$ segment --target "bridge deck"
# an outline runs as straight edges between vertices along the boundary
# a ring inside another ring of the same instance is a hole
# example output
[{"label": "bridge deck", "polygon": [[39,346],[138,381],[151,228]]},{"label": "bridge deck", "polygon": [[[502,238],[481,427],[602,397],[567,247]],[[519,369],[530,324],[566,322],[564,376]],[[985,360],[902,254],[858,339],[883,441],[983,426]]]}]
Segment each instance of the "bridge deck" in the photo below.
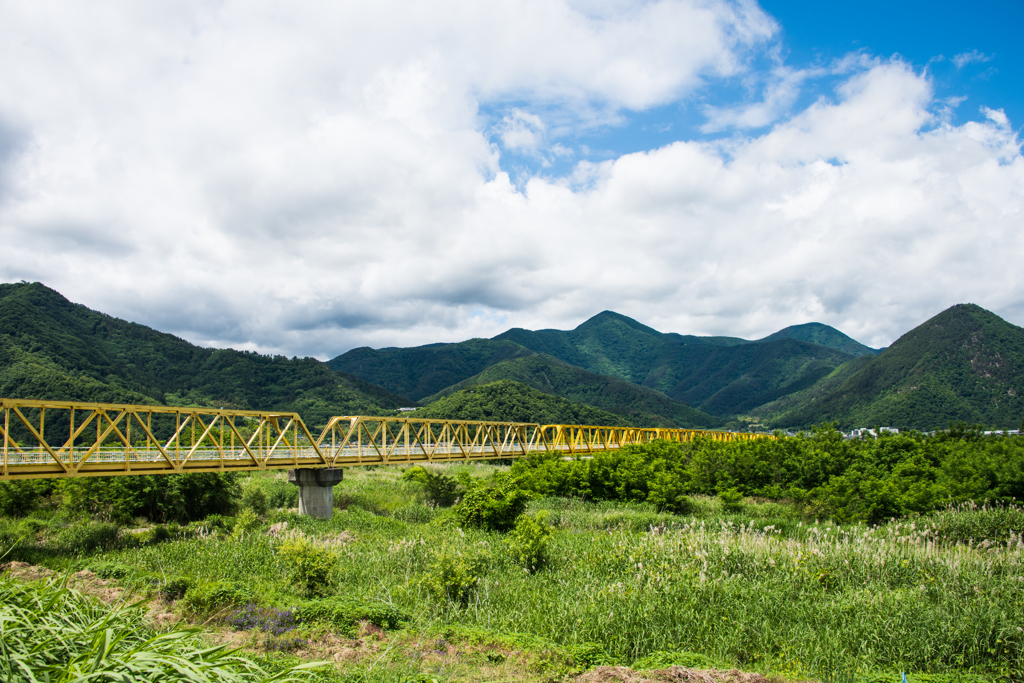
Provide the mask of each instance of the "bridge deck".
[{"label": "bridge deck", "polygon": [[333,468],[377,464],[397,464],[478,460],[521,456],[542,452],[557,452],[566,455],[587,455],[660,439],[687,441],[699,438],[727,441],[754,438],[759,435],[721,431],[424,419],[410,417],[334,416],[315,439],[296,412],[250,411],[187,407],[0,399],[0,435],[3,447],[0,480],[298,468]]}]

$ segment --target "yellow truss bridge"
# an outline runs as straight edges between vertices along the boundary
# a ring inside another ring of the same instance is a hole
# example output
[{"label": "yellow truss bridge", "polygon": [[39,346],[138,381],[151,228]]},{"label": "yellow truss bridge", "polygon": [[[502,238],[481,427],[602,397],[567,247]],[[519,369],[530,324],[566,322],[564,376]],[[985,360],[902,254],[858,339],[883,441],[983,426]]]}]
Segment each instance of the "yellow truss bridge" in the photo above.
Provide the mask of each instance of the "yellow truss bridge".
[{"label": "yellow truss bridge", "polygon": [[286,412],[8,399],[0,399],[2,448],[0,480],[282,469],[330,469],[357,466],[462,461],[520,457],[534,453],[555,452],[569,456],[588,455],[661,439],[686,442],[698,438],[727,441],[755,438],[760,435],[719,431],[422,419],[411,417],[334,416],[315,439],[297,413]]}]

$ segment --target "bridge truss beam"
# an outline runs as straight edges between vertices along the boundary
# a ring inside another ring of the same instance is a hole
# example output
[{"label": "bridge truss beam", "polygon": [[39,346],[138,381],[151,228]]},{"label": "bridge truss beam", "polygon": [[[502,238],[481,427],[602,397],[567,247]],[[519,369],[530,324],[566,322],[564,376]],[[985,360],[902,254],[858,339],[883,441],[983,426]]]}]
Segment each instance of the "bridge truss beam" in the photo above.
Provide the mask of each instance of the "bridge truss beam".
[{"label": "bridge truss beam", "polygon": [[204,472],[244,471],[289,468],[333,468],[357,466],[481,460],[526,456],[532,453],[556,452],[569,456],[589,455],[655,440],[688,441],[699,438],[730,441],[757,437],[750,434],[717,431],[423,419],[411,417],[333,416],[315,440],[297,413],[147,405],[129,405],[13,399],[0,399],[0,437],[2,444],[0,480]]}]

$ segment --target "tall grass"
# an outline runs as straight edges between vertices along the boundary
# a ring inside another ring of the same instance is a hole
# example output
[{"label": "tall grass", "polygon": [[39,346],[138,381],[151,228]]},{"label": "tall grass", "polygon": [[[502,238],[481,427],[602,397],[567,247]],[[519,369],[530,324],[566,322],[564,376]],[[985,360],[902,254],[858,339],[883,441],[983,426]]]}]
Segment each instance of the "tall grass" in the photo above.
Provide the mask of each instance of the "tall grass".
[{"label": "tall grass", "polygon": [[[546,568],[531,574],[517,564],[502,534],[457,528],[449,511],[424,505],[421,489],[399,479],[400,471],[381,469],[347,475],[342,506],[328,522],[276,511],[268,521],[288,521],[288,529],[329,544],[338,556],[333,578],[336,593],[372,604],[389,605],[410,617],[417,631],[460,629],[502,637],[519,633],[587,656],[588,661],[686,663],[699,655],[720,664],[798,679],[868,680],[900,673],[943,675],[954,681],[975,673],[983,680],[1020,680],[1024,671],[1024,543],[1005,510],[956,509],[925,518],[873,527],[807,523],[790,507],[747,499],[740,513],[725,515],[717,499],[697,498],[697,515],[684,517],[657,512],[650,504],[589,503],[555,498],[533,500],[530,512],[545,510],[554,528]],[[105,553],[102,560],[158,582],[183,575],[198,583],[227,582],[246,587],[261,605],[288,608],[303,602],[276,555],[281,539],[259,531],[237,535],[221,534]],[[468,558],[477,578],[465,600],[453,601],[434,589],[438,566],[453,557]],[[474,477],[488,469],[475,465]]]},{"label": "tall grass", "polygon": [[157,634],[144,622],[142,609],[136,605],[105,606],[68,588],[59,582],[25,584],[0,575],[0,678],[7,683],[114,681],[140,681],[178,683],[238,683],[252,681],[296,681],[305,679],[303,668],[286,669],[273,674],[222,646],[208,646],[194,629],[175,629]]}]

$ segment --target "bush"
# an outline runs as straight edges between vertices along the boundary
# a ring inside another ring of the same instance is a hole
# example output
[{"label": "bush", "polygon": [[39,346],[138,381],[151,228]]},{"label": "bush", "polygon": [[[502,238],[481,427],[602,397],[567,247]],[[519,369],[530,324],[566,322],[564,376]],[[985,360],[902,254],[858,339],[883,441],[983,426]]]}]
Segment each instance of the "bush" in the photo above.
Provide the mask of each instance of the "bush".
[{"label": "bush", "polygon": [[258,602],[258,597],[252,589],[229,582],[222,581],[194,585],[187,589],[178,603],[184,614],[193,617],[207,617],[237,606]]},{"label": "bush", "polygon": [[0,482],[0,515],[8,517],[18,517],[26,515],[39,507],[40,503],[53,492],[54,484],[52,480],[43,479],[39,480],[32,480]]},{"label": "bush", "polygon": [[249,479],[242,488],[240,504],[243,511],[247,510],[259,517],[263,516],[267,513],[269,506],[268,496],[260,484],[254,479]]},{"label": "bush", "polygon": [[505,480],[494,484],[476,484],[467,490],[461,501],[453,508],[456,518],[462,525],[494,531],[507,531],[515,525],[517,519],[525,510],[531,495],[521,489],[511,480]]},{"label": "bush", "polygon": [[458,498],[460,490],[458,480],[445,474],[432,472],[421,466],[415,466],[406,471],[403,475],[404,479],[419,482],[424,485],[428,500],[436,505],[443,507],[448,507],[454,504]]},{"label": "bush", "polygon": [[408,617],[392,605],[380,603],[371,604],[353,598],[338,596],[308,603],[294,610],[298,622],[310,624],[317,623],[326,624],[340,628],[350,630],[359,623],[365,621],[372,623],[386,630],[393,630],[401,627]]},{"label": "bush", "polygon": [[552,534],[551,526],[546,523],[547,511],[539,511],[535,517],[527,515],[521,515],[518,519],[507,542],[515,562],[531,573],[535,572],[547,563],[547,550]]},{"label": "bush", "polygon": [[155,522],[177,522],[183,524],[217,513],[225,515],[234,511],[239,495],[236,473],[190,473],[186,474],[151,475],[123,477],[93,477],[66,479],[58,482],[55,487],[61,498],[60,508],[66,512],[83,514],[124,525],[141,516]]},{"label": "bush", "polygon": [[245,508],[235,517],[234,534],[239,535],[246,533],[250,533],[256,530],[261,526],[261,522],[255,511],[250,508]]},{"label": "bush", "polygon": [[62,552],[74,554],[81,554],[90,553],[98,549],[105,550],[112,550],[120,546],[118,525],[111,523],[86,521],[73,523],[58,531],[48,540],[48,544],[52,549]]},{"label": "bush", "polygon": [[438,600],[462,606],[466,605],[486,570],[488,562],[485,555],[463,553],[446,546],[435,553],[422,584],[429,594]]},{"label": "bush", "polygon": [[304,536],[297,535],[285,540],[278,550],[277,555],[280,562],[285,569],[289,580],[298,587],[301,593],[309,597],[325,596],[332,586],[333,581],[332,574],[338,558],[334,551],[323,547]]},{"label": "bush", "polygon": [[185,596],[189,590],[195,586],[195,581],[190,577],[181,576],[167,581],[160,588],[158,592],[163,599],[167,601],[172,601],[179,600]]},{"label": "bush", "polygon": [[721,503],[723,511],[734,514],[742,513],[744,509],[743,500],[743,496],[736,488],[732,488],[719,493],[718,498]]}]

